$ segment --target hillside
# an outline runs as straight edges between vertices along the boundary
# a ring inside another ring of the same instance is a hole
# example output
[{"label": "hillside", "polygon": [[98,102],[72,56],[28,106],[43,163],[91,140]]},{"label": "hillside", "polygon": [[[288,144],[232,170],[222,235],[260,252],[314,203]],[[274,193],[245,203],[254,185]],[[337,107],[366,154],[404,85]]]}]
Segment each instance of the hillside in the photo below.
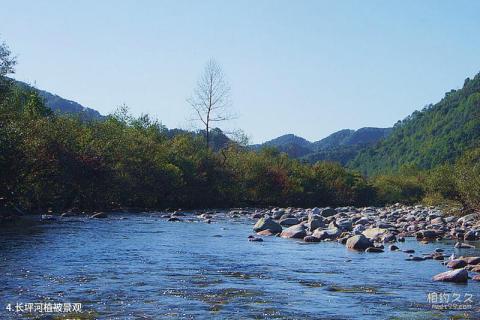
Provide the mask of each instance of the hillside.
[{"label": "hillside", "polygon": [[85,107],[78,103],[61,97],[57,95],[31,86],[23,82],[15,80],[15,85],[16,85],[24,89],[34,90],[38,92],[40,96],[44,99],[46,105],[51,109],[56,112],[63,113],[78,115],[83,119],[88,120],[99,120],[104,118],[99,112],[91,108]]},{"label": "hillside", "polygon": [[360,151],[386,137],[391,132],[391,128],[374,128],[366,127],[356,130],[346,129],[338,131],[318,141],[312,142],[292,134],[287,134],[261,144],[251,146],[251,149],[258,150],[264,147],[275,147],[281,152],[287,153],[290,157],[299,158],[311,163],[319,161],[333,161],[345,164],[356,156]]},{"label": "hillside", "polygon": [[462,89],[449,91],[440,102],[426,107],[420,111],[416,111],[404,120],[397,123],[388,137],[376,145],[363,150],[349,163],[350,167],[357,169],[368,175],[395,171],[403,165],[411,165],[426,169],[432,168],[444,163],[451,163],[469,149],[479,145],[480,137],[480,73],[472,79],[466,78]]}]

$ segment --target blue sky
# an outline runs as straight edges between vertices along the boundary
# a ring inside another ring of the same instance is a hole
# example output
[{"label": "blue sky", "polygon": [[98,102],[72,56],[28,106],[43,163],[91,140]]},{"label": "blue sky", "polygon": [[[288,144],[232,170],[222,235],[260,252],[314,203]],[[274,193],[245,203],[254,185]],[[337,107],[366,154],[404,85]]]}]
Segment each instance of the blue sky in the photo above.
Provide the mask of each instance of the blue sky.
[{"label": "blue sky", "polygon": [[387,127],[427,104],[441,99],[446,91],[461,87],[465,78],[474,76],[480,69],[479,17],[480,1],[260,1],[54,1],[0,1],[0,36],[18,57],[17,78],[107,114],[125,102],[134,114],[149,113],[169,127],[192,128],[191,111],[185,100],[190,95],[207,59],[214,58],[222,65],[232,88],[234,112],[240,117],[223,127],[243,129],[251,138],[252,142],[261,142],[286,133],[293,133],[315,141],[345,127],[355,129],[366,126]]}]

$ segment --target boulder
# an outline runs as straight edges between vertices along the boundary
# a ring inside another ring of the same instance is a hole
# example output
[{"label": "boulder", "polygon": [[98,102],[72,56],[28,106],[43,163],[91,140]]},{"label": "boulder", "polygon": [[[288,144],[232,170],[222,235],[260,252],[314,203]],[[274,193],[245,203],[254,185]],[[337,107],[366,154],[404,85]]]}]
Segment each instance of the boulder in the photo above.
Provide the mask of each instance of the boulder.
[{"label": "boulder", "polygon": [[476,265],[480,264],[480,257],[467,257],[462,260],[465,260],[468,265]]},{"label": "boulder", "polygon": [[389,232],[387,229],[381,228],[369,228],[362,232],[363,235],[368,238],[373,239],[374,239],[380,236]]},{"label": "boulder", "polygon": [[322,217],[318,215],[312,214],[308,215],[307,228],[312,232],[318,228],[322,228],[326,225],[325,224]]},{"label": "boulder", "polygon": [[431,220],[430,219],[430,223],[435,225],[438,224],[438,225],[443,224],[445,223],[444,219],[442,217],[439,217],[435,218]]},{"label": "boulder", "polygon": [[283,226],[291,226],[299,224],[300,221],[296,218],[294,217],[289,217],[285,218],[282,218],[279,222],[280,225]]},{"label": "boulder", "polygon": [[357,235],[362,234],[363,231],[365,231],[365,229],[364,225],[360,225],[362,224],[358,225],[354,225],[356,226],[353,228],[353,234]]},{"label": "boulder", "polygon": [[464,283],[468,281],[468,271],[464,269],[458,269],[456,270],[448,271],[438,274],[433,277],[433,281],[443,281],[447,282]]},{"label": "boulder", "polygon": [[352,221],[349,219],[339,219],[337,220],[336,221],[337,227],[341,229],[342,230],[348,231],[352,231]]},{"label": "boulder", "polygon": [[416,238],[419,239],[435,239],[437,236],[437,232],[433,230],[421,230],[416,233]]},{"label": "boulder", "polygon": [[477,231],[471,230],[469,231],[464,234],[464,240],[469,241],[474,241],[478,240],[478,238],[476,232]]},{"label": "boulder", "polygon": [[471,266],[470,271],[478,273],[480,273],[480,265],[473,265],[475,266]]},{"label": "boulder", "polygon": [[346,243],[347,248],[355,250],[363,251],[372,246],[372,242],[366,237],[363,235],[356,235],[349,238],[348,239]]},{"label": "boulder", "polygon": [[469,214],[462,217],[457,220],[457,223],[463,225],[470,222],[472,223],[480,219],[480,214],[478,213],[471,213],[473,214]]},{"label": "boulder", "polygon": [[266,229],[268,230],[264,230],[257,232],[258,235],[269,236],[277,234],[275,233],[274,233],[270,230]]},{"label": "boulder", "polygon": [[298,224],[293,226],[292,226],[282,231],[280,236],[283,238],[298,238],[303,239],[306,235],[306,233],[305,228],[303,224]]},{"label": "boulder", "polygon": [[335,239],[341,235],[341,230],[337,228],[332,228],[334,229],[317,229],[313,232],[313,236],[314,236],[320,239],[320,240],[331,239],[331,240]]},{"label": "boulder", "polygon": [[254,226],[253,229],[255,232],[259,232],[263,231],[268,230],[273,234],[276,234],[282,232],[282,226],[269,217],[261,217]]},{"label": "boulder", "polygon": [[383,237],[382,241],[385,243],[394,242],[396,241],[396,237],[395,235],[391,233],[386,233],[388,234],[384,234]]},{"label": "boulder", "polygon": [[334,209],[328,207],[321,210],[321,216],[325,217],[329,217],[334,215],[337,214],[337,211]]},{"label": "boulder", "polygon": [[460,259],[453,259],[455,260],[451,260],[447,263],[447,267],[454,269],[459,269],[465,267],[467,264],[464,260]]}]

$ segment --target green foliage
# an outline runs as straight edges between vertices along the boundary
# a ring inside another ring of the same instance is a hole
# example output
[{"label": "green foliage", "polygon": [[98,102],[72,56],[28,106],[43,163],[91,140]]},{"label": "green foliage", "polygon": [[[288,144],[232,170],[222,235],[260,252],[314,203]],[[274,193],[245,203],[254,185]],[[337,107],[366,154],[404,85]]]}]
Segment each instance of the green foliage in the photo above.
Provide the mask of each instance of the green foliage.
[{"label": "green foliage", "polygon": [[101,121],[83,121],[77,117],[52,113],[35,91],[25,91],[17,88],[0,110],[2,125],[0,129],[1,149],[0,162],[1,166],[0,197],[10,203],[32,212],[50,209],[57,211],[73,208],[85,210],[112,209],[123,207],[154,208],[177,207],[222,207],[244,205],[295,205],[299,206],[362,205],[374,200],[374,190],[363,177],[336,164],[330,163],[305,164],[271,148],[258,152],[249,151],[243,146],[230,141],[221,147],[224,135],[218,129],[211,129],[213,140],[218,136],[218,149],[205,149],[205,135],[178,132],[173,135],[160,123],[145,115],[135,118],[130,115],[127,107],[122,106],[112,115]]},{"label": "green foliage", "polygon": [[411,204],[418,203],[423,197],[425,193],[421,179],[416,176],[406,176],[398,174],[399,175],[383,175],[375,177],[372,183],[377,191],[377,200],[378,204],[389,204],[400,203]]},{"label": "green foliage", "polygon": [[359,170],[365,174],[372,175],[397,171],[401,165],[410,164],[426,169],[434,168],[445,163],[454,163],[465,151],[478,146],[480,139],[480,73],[473,80],[467,79],[462,89],[449,91],[439,103],[425,107],[422,111],[417,111],[404,120],[397,123],[389,137],[374,146],[362,151],[348,166]]},{"label": "green foliage", "polygon": [[468,208],[480,210],[480,148],[477,148],[468,152],[457,161],[455,168],[455,175],[458,192],[462,201]]}]

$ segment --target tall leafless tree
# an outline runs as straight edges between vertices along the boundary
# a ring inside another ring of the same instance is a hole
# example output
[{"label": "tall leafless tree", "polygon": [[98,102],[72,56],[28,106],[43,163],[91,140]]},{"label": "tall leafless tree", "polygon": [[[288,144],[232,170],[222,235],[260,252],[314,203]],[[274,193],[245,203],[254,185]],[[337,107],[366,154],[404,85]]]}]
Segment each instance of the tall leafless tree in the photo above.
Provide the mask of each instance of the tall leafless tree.
[{"label": "tall leafless tree", "polygon": [[219,64],[211,58],[206,65],[203,73],[199,79],[193,94],[187,101],[192,107],[195,113],[194,120],[200,121],[203,125],[205,129],[206,141],[207,149],[210,145],[210,130],[212,127],[213,123],[225,121],[232,119],[233,115],[229,113],[231,105],[231,89]]}]

